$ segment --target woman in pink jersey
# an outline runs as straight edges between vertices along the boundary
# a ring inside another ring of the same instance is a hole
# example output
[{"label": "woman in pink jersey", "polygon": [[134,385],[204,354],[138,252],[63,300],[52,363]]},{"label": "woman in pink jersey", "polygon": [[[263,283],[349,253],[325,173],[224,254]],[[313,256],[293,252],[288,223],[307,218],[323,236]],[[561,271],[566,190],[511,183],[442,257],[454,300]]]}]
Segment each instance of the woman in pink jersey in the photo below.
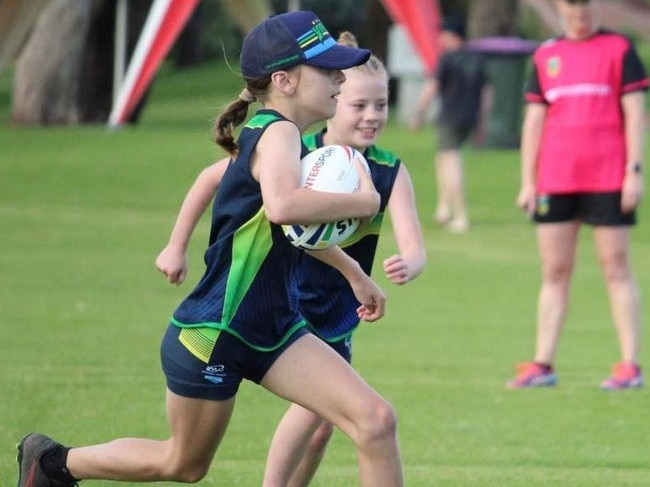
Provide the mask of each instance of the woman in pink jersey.
[{"label": "woman in pink jersey", "polygon": [[642,160],[644,125],[644,92],[649,86],[648,79],[631,42],[624,36],[599,28],[596,3],[588,0],[554,0],[564,31],[564,36],[543,43],[533,55],[533,72],[526,88],[525,97],[528,103],[523,125],[521,151],[522,168],[521,187],[516,203],[537,223],[537,236],[542,265],[542,283],[538,301],[536,350],[533,361],[521,364],[517,376],[506,384],[511,388],[520,388],[556,385],[557,378],[553,365],[559,338],[565,320],[579,231],[583,223],[592,226],[596,252],[605,279],[620,348],[621,361],[614,365],[612,375],[600,384],[603,389],[622,389],[641,386],[643,381],[638,361],[641,321],[640,295],[629,263],[630,229],[636,222],[636,211],[643,193]]}]

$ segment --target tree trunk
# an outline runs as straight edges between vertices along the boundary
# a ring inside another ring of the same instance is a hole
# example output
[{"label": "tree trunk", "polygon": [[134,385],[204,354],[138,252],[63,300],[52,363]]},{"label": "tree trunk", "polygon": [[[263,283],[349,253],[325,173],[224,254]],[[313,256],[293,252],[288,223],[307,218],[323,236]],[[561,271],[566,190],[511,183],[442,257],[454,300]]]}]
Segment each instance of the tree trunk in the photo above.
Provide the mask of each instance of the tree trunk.
[{"label": "tree trunk", "polygon": [[469,38],[512,36],[517,35],[518,15],[518,0],[473,0],[470,4],[467,33]]},{"label": "tree trunk", "polygon": [[175,66],[179,68],[185,68],[197,65],[203,61],[202,40],[204,9],[204,5],[201,1],[197,6],[194,12],[183,29],[177,41],[177,49],[175,59]]},{"label": "tree trunk", "polygon": [[[18,61],[14,77],[12,115],[12,122],[20,124],[56,124],[103,123],[107,121],[112,105],[115,22],[116,0],[49,0],[49,4],[43,11]],[[152,0],[128,1],[127,55],[133,52],[148,14]],[[146,96],[129,120],[135,123]]]},{"label": "tree trunk", "polygon": [[[107,121],[112,107],[113,99],[113,87],[115,24],[116,0],[95,0],[95,5],[83,55],[79,97],[78,102],[81,123],[103,123]],[[153,0],[132,0],[127,3],[127,36],[126,43],[127,59],[131,56],[136,46]],[[136,122],[146,101],[146,95],[132,114],[129,122]]]},{"label": "tree trunk", "polygon": [[77,123],[79,119],[78,100],[82,67],[82,57],[92,14],[93,2],[86,0],[52,0],[45,8],[38,19],[33,32],[16,65],[13,90],[12,121],[21,124],[66,124]]},{"label": "tree trunk", "polygon": [[112,105],[115,18],[116,0],[95,0],[95,7],[93,11],[82,57],[78,96],[76,101],[78,106],[80,123],[101,123],[107,121]]},{"label": "tree trunk", "polygon": [[383,5],[380,0],[370,0],[367,4],[366,10],[367,20],[365,25],[361,30],[361,47],[370,49],[374,55],[384,62],[388,61],[387,60],[388,32],[392,22]]},{"label": "tree trunk", "polygon": [[50,0],[0,0],[0,74],[6,65],[12,62],[22,47],[39,15],[46,4]]},{"label": "tree trunk", "polygon": [[266,19],[273,13],[270,4],[268,0],[221,0],[224,6],[243,33],[246,34],[259,23]]}]

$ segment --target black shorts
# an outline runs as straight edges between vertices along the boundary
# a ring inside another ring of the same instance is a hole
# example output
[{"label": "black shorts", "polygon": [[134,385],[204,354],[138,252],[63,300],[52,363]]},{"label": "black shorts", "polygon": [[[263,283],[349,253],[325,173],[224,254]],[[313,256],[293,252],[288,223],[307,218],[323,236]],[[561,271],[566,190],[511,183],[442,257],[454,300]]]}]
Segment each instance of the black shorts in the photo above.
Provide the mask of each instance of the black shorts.
[{"label": "black shorts", "polygon": [[582,193],[560,194],[541,194],[536,196],[536,210],[533,216],[533,221],[537,223],[555,223],[579,220],[587,224],[595,226],[631,226],[636,224],[636,212],[622,213],[620,204],[621,192],[607,192],[605,193]]},{"label": "black shorts", "polygon": [[437,151],[455,150],[459,149],[461,146],[467,139],[472,132],[473,128],[471,127],[460,126],[444,123],[440,123],[436,125]]},{"label": "black shorts", "polygon": [[[264,352],[253,349],[228,332],[204,328],[180,328],[170,324],[161,343],[161,361],[169,390],[184,397],[215,400],[225,400],[235,396],[242,380],[246,379],[259,383],[278,357],[296,340],[309,332],[305,327],[297,329],[281,347],[269,352]],[[208,363],[198,358],[201,350],[209,351]]]}]

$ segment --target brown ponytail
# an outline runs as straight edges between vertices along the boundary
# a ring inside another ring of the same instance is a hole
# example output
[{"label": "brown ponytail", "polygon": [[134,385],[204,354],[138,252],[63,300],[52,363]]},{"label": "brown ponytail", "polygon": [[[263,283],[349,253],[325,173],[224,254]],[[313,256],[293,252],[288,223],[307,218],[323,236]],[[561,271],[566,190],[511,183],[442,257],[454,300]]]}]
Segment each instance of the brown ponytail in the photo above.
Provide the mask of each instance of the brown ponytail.
[{"label": "brown ponytail", "polygon": [[235,159],[238,153],[238,146],[235,140],[234,132],[237,127],[244,122],[248,114],[249,103],[250,104],[256,101],[264,102],[267,90],[272,78],[269,76],[261,79],[248,80],[246,88],[241,92],[237,100],[231,102],[216,120],[213,127],[213,136],[216,143],[229,153],[228,154]]}]

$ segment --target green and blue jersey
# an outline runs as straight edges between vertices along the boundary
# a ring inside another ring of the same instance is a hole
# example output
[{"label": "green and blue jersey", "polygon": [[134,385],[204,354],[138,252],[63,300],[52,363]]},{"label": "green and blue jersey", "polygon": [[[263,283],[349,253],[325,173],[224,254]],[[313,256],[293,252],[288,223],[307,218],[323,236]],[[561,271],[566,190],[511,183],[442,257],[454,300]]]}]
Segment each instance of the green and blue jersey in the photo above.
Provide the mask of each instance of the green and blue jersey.
[{"label": "green and blue jersey", "polygon": [[[262,134],[272,123],[288,119],[273,110],[260,110],[244,126],[238,139],[239,154],[225,172],[214,202],[209,245],[205,253],[206,270],[196,287],[174,312],[171,323],[182,328],[210,328],[231,333],[255,350],[269,351],[280,347],[296,329],[305,325],[304,319],[290,301],[290,283],[301,252],[289,243],[280,226],[269,221],[265,215],[260,186],[251,173],[251,157]],[[308,150],[303,146],[303,157]]]},{"label": "green and blue jersey", "polygon": [[[350,335],[360,323],[356,311],[359,304],[348,282],[339,271],[307,254],[302,254],[294,276],[294,302],[308,322],[313,331],[325,341],[338,341]],[[367,160],[373,182],[381,198],[379,211],[372,221],[358,230],[341,245],[342,249],[359,263],[366,274],[371,274],[382,222],[401,162],[394,154],[373,145],[366,149],[363,155]],[[312,150],[323,146],[323,131],[303,136],[303,142]]]}]

